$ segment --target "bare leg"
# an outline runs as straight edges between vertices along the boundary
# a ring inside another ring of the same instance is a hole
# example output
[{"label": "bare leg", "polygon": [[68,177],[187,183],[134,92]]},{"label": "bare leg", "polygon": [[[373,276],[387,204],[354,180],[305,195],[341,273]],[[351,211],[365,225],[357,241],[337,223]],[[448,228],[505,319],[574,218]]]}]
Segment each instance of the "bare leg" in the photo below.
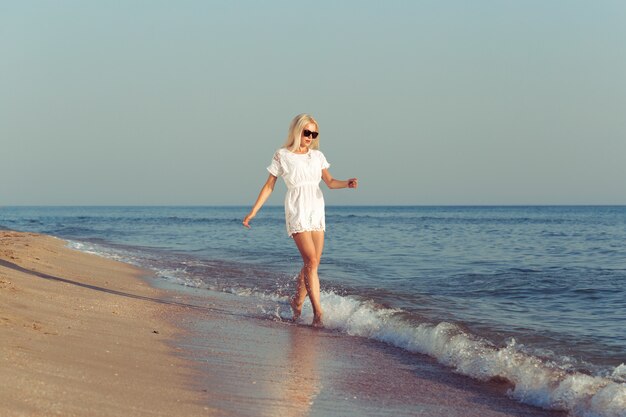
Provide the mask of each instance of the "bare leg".
[{"label": "bare leg", "polygon": [[[322,326],[322,312],[320,300],[320,290],[318,273],[317,272],[323,246],[323,232],[303,232],[293,235],[294,240],[301,254],[304,263],[303,272],[304,281],[307,292],[313,308],[314,317],[312,325],[316,326]],[[299,301],[298,296],[302,293],[298,292],[294,298],[294,301]]]},{"label": "bare leg", "polygon": [[293,320],[294,322],[298,320],[301,314],[302,306],[305,300],[307,295],[307,291],[305,281],[305,271],[303,266],[297,278],[296,291],[294,297],[290,300],[290,304],[293,312]]},{"label": "bare leg", "polygon": [[[315,248],[317,257],[317,265],[321,264],[321,258],[323,250],[324,242],[324,231],[312,231],[311,234]],[[321,304],[320,302],[319,314],[316,321],[315,317],[312,325],[319,327],[323,326],[322,319],[322,313]],[[318,278],[317,279],[317,298],[319,299],[320,290],[319,289],[319,279],[316,268],[315,274]]]}]

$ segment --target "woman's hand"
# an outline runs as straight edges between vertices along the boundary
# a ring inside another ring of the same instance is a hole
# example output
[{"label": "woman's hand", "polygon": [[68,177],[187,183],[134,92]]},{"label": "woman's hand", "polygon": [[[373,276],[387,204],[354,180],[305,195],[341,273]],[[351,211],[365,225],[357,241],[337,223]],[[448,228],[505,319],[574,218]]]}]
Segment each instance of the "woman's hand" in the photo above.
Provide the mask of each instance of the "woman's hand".
[{"label": "woman's hand", "polygon": [[244,226],[250,229],[251,227],[249,224],[249,223],[255,216],[254,214],[250,213],[247,215],[246,215],[242,222],[243,226]]},{"label": "woman's hand", "polygon": [[352,178],[348,180],[348,188],[355,188],[355,190],[358,186],[358,179],[356,178]]}]

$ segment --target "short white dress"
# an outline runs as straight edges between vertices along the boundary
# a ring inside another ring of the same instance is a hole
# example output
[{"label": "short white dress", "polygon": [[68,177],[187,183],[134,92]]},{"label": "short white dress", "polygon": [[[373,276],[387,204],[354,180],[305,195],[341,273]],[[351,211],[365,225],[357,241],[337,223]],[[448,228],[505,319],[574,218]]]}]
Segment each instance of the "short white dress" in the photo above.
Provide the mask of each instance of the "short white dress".
[{"label": "short white dress", "polygon": [[287,232],[290,237],[295,233],[307,231],[325,231],[325,211],[323,194],[319,186],[322,174],[322,170],[328,168],[330,165],[321,151],[309,149],[307,154],[296,154],[284,148],[275,151],[271,164],[267,168],[270,174],[284,179],[287,189],[284,205]]}]

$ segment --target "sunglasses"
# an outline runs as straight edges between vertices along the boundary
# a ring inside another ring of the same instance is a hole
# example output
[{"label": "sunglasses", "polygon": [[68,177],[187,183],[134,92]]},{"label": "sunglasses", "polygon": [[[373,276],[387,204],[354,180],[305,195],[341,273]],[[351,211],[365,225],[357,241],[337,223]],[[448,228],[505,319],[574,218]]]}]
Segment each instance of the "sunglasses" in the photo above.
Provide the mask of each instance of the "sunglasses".
[{"label": "sunglasses", "polygon": [[319,134],[318,132],[314,132],[309,130],[304,130],[303,133],[304,136],[307,137],[312,136],[312,139],[316,139]]}]

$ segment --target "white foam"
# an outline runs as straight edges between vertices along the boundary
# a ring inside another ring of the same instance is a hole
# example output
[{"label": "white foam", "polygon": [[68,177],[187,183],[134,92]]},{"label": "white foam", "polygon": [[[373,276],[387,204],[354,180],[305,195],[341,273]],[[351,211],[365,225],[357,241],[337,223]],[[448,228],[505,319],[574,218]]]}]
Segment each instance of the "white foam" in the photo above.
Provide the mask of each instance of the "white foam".
[{"label": "white foam", "polygon": [[106,249],[95,244],[85,243],[68,240],[66,246],[72,249],[106,258],[112,259],[128,263],[135,264],[131,258],[123,256],[122,254],[118,253],[111,249]]},{"label": "white foam", "polygon": [[[443,322],[436,324],[408,322],[401,317],[400,311],[376,307],[370,302],[323,292],[324,322],[325,327],[341,331],[351,335],[379,340],[415,353],[425,354],[435,358],[441,363],[454,369],[460,373],[483,381],[493,378],[503,378],[515,386],[508,392],[510,396],[522,402],[548,409],[563,410],[580,417],[626,417],[626,385],[615,378],[588,375],[570,370],[553,362],[548,362],[524,352],[523,346],[519,346],[514,339],[505,346],[499,348],[488,341],[467,333],[452,323]],[[304,307],[301,321],[307,322],[312,319],[312,312],[307,302]],[[622,365],[615,369],[614,374],[621,376],[626,372],[626,366]]]},{"label": "white foam", "polygon": [[623,382],[626,382],[626,365],[622,363],[622,364],[616,367],[612,374],[612,377]]}]

